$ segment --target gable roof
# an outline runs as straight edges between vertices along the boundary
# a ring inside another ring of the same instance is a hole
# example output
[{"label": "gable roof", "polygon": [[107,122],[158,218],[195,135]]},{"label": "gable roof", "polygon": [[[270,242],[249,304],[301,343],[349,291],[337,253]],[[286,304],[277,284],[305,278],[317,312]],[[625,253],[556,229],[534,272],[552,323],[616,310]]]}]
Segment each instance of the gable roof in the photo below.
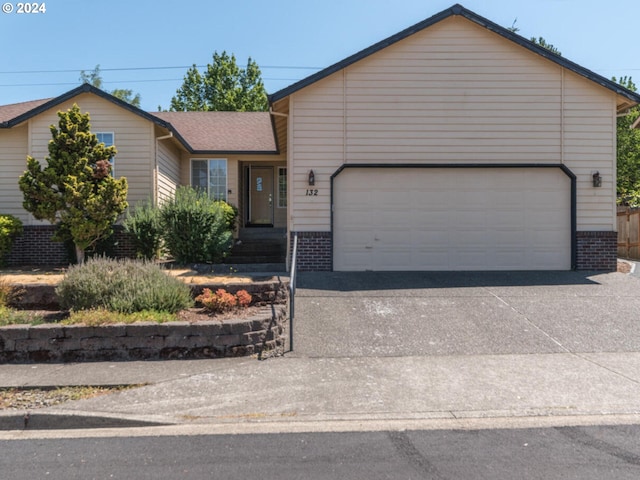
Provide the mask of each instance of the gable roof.
[{"label": "gable roof", "polygon": [[277,149],[271,119],[271,115],[267,112],[156,112],[152,115],[169,123],[175,131],[179,132],[183,139],[191,148],[193,153],[277,153]]},{"label": "gable roof", "polygon": [[629,100],[630,104],[624,108],[640,103],[640,95],[625,88],[616,83],[540,46],[525,38],[471,11],[459,4],[454,5],[437,14],[332,65],[289,86],[269,96],[269,102],[273,103],[286,97],[381,50],[439,22],[456,15],[461,16],[501,36],[590,80],[604,87]]},{"label": "gable roof", "polygon": [[[116,97],[93,86],[85,83],[57,97],[50,99],[19,103],[13,106],[29,106],[31,103],[31,108],[25,111],[21,111],[21,107],[15,108],[17,115],[2,121],[2,117],[0,117],[0,128],[11,128],[41,113],[67,101],[83,93],[92,93],[109,101],[131,112],[155,123],[161,122],[150,114]],[[0,108],[9,110],[12,105],[8,105]]]},{"label": "gable roof", "polygon": [[92,93],[126,110],[170,131],[189,153],[229,153],[274,154],[278,153],[271,118],[269,112],[156,112],[151,114],[89,84],[85,83],[55,98],[38,100],[0,106],[0,128],[11,128],[22,123],[83,93]]}]

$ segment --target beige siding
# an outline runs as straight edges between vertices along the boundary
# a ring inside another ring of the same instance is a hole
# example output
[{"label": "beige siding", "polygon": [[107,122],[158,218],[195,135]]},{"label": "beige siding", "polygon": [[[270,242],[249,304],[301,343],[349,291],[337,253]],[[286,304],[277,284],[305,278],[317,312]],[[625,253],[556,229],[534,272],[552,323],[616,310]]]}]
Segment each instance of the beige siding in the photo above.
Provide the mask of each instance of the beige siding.
[{"label": "beige siding", "polygon": [[[564,81],[565,86],[564,105],[564,154],[565,164],[577,175],[577,230],[591,231],[595,230],[612,231],[617,229],[615,208],[616,194],[616,128],[615,95],[574,74],[566,73]],[[599,172],[603,179],[601,188],[594,188],[592,184],[592,174],[595,170]]]},{"label": "beige siding", "polygon": [[0,214],[11,214],[21,219],[23,223],[28,224],[33,222],[32,218],[22,207],[23,196],[18,185],[18,179],[24,172],[26,168],[28,137],[28,126],[24,125],[10,129],[0,129]]},{"label": "beige siding", "polygon": [[128,202],[132,205],[153,197],[154,140],[153,126],[151,122],[93,94],[84,93],[39,115],[31,120],[31,147],[34,157],[42,161],[48,154],[47,146],[51,136],[49,128],[51,124],[58,125],[57,111],[67,111],[76,102],[83,113],[88,112],[90,115],[92,132],[113,132],[115,144],[118,152],[115,158],[115,174],[117,178],[126,177],[128,182]]},{"label": "beige siding", "polygon": [[175,192],[176,187],[180,184],[180,153],[170,140],[159,140],[157,143],[157,182],[158,204],[162,204],[163,201],[172,197]]},{"label": "beige siding", "polygon": [[[578,176],[579,192],[578,230],[611,229],[614,219],[612,203],[601,202],[590,207],[587,199],[598,196],[612,196],[614,177],[611,173],[615,160],[611,142],[615,139],[614,95],[585,79],[564,72],[561,67],[460,17],[452,17],[376,53],[292,95],[290,99],[290,157],[292,164],[291,229],[299,231],[330,231],[330,176],[344,163],[559,163],[565,161]],[[605,188],[593,190],[588,185],[591,169],[599,169],[605,177]],[[318,196],[307,197],[307,175],[311,168],[316,174]]]}]

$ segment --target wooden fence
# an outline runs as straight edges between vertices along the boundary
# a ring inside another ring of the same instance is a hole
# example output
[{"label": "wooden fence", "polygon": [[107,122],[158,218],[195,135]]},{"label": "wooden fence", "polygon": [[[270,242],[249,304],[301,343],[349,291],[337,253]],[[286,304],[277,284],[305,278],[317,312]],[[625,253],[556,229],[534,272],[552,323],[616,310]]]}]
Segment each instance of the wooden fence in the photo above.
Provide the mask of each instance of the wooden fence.
[{"label": "wooden fence", "polygon": [[620,207],[619,205],[617,215],[617,229],[618,233],[617,248],[618,256],[624,258],[640,260],[640,209],[627,207]]}]

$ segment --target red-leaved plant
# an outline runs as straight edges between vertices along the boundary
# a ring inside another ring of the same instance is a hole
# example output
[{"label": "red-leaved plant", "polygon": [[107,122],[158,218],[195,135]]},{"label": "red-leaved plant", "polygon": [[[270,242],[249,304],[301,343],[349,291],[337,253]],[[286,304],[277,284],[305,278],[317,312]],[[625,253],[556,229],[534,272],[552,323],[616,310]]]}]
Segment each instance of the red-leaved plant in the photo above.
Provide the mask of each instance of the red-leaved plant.
[{"label": "red-leaved plant", "polygon": [[213,313],[222,313],[231,311],[238,308],[246,308],[251,304],[252,298],[250,294],[245,290],[238,291],[235,295],[228,292],[224,289],[218,289],[214,294],[209,288],[204,288],[202,294],[195,298],[195,300],[203,305],[206,310]]}]

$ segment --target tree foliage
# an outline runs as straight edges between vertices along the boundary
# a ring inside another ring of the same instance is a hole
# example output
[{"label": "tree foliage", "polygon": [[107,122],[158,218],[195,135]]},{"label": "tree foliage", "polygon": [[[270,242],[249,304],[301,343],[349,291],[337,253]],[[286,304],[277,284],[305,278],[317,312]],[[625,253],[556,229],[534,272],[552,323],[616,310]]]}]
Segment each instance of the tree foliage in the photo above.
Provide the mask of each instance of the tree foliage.
[{"label": "tree foliage", "polygon": [[260,70],[256,62],[249,58],[245,69],[239,67],[233,54],[229,56],[224,50],[221,54],[213,53],[213,63],[207,65],[206,69],[202,74],[195,64],[186,72],[182,86],[177,90],[176,95],[171,99],[170,111],[266,111],[268,107],[268,101]]},{"label": "tree foliage", "polygon": [[[547,42],[544,37],[530,37],[530,41],[537,45],[542,47],[556,54],[561,56],[562,54],[554,45]],[[516,25],[517,21],[517,17],[510,27],[506,28],[511,32],[516,33],[520,30]]]},{"label": "tree foliage", "polygon": [[[640,117],[640,107],[636,106],[631,109],[628,115],[618,117],[617,122],[617,186],[618,202],[622,204],[633,206],[640,206],[640,129],[631,129],[631,125]],[[617,79],[613,76],[613,81],[617,82],[622,86],[632,91],[637,91],[636,86],[630,77],[625,76]]]},{"label": "tree foliage", "polygon": [[[103,82],[100,70],[100,65],[96,65],[93,71],[87,73],[83,69],[80,73],[80,81],[83,83],[87,83],[99,89],[103,89]],[[140,94],[136,94],[130,89],[116,89],[107,92],[112,95],[136,107],[140,108],[140,103],[141,99]]]},{"label": "tree foliage", "polygon": [[27,156],[27,170],[19,179],[19,185],[24,197],[23,207],[37,219],[46,220],[59,226],[53,239],[61,241],[72,240],[76,248],[77,259],[81,264],[84,259],[84,251],[101,239],[111,234],[113,223],[126,208],[127,182],[125,178],[118,179],[112,178],[110,159],[116,155],[115,146],[108,147],[98,141],[95,135],[91,133],[89,113],[83,114],[75,103],[67,112],[58,112],[59,121],[58,128],[51,124],[52,139],[48,146],[49,155],[44,167],[33,157]]}]

